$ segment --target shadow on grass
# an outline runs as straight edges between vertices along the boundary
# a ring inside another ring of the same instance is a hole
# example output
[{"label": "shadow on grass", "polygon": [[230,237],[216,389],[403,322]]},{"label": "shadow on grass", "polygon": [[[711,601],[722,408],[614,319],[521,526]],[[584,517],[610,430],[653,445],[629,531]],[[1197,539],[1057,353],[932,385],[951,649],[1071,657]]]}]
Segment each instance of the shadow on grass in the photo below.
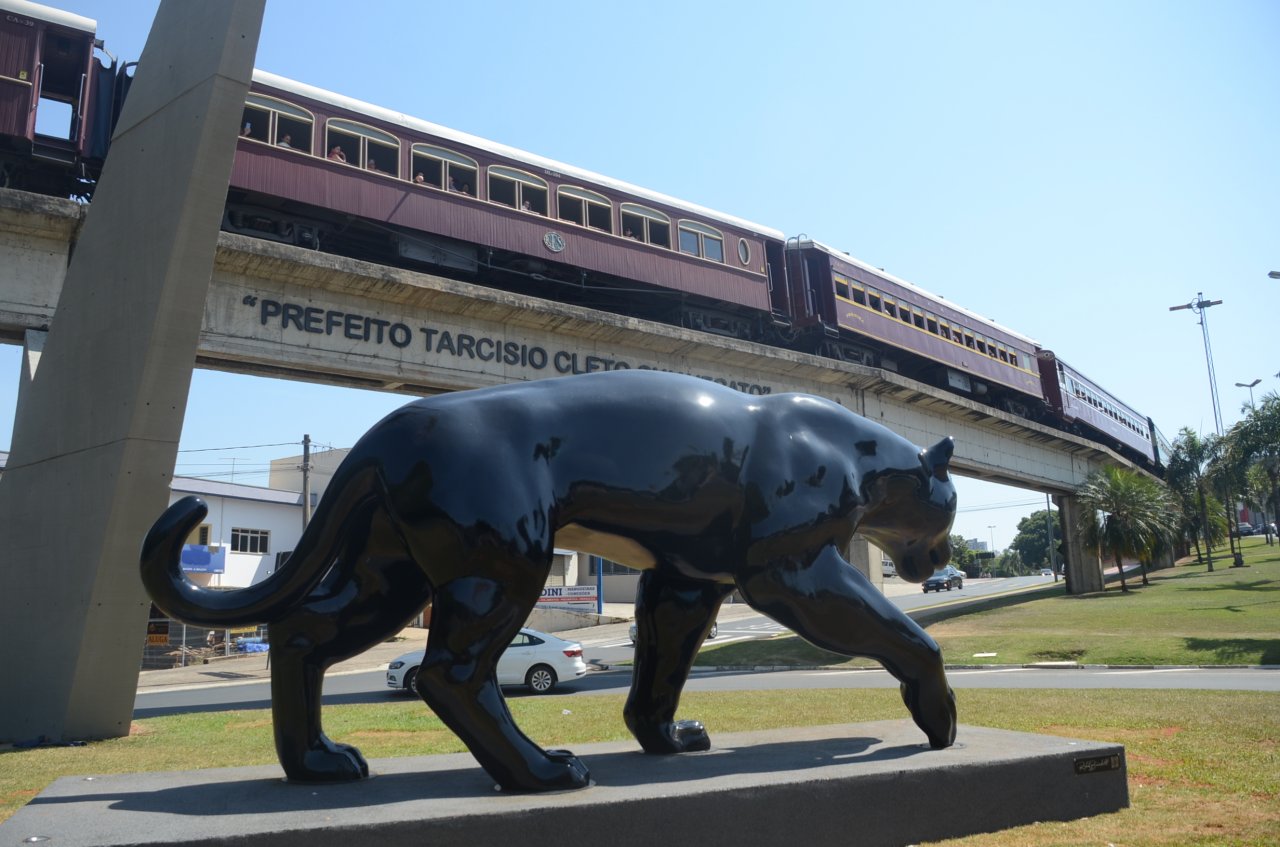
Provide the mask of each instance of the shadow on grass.
[{"label": "shadow on grass", "polygon": [[1193,592],[1234,591],[1266,591],[1275,592],[1280,591],[1280,585],[1274,580],[1260,579],[1249,582],[1238,582],[1222,583],[1211,585],[1179,586],[1183,590]]},{"label": "shadow on grass", "polygon": [[1185,643],[1187,650],[1194,652],[1210,653],[1222,664],[1254,664],[1275,665],[1280,664],[1280,639],[1228,639],[1186,638]]}]

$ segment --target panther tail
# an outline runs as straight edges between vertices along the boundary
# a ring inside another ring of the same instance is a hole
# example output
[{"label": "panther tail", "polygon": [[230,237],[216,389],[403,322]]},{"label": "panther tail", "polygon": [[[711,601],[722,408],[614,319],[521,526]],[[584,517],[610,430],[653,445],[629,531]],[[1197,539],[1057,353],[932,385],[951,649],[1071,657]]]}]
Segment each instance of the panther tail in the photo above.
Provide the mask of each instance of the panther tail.
[{"label": "panther tail", "polygon": [[212,627],[240,626],[277,620],[300,603],[317,586],[335,560],[350,517],[361,511],[377,490],[370,484],[372,471],[343,475],[341,467],[292,554],[275,573],[250,587],[232,590],[212,590],[190,583],[182,572],[180,558],[184,542],[207,514],[207,505],[197,497],[187,496],[171,505],[152,526],[143,542],[140,559],[142,582],[157,606],[171,616],[191,624]]}]

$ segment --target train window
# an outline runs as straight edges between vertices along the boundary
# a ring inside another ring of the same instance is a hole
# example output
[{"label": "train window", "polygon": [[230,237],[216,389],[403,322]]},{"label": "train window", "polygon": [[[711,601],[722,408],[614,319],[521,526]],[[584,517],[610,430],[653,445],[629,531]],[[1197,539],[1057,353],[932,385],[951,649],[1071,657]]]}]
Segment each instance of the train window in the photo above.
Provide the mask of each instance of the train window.
[{"label": "train window", "polygon": [[897,318],[897,308],[895,303],[886,298],[883,301],[883,309],[885,313],[891,317]]},{"label": "train window", "polygon": [[869,307],[877,311],[882,310],[882,301],[879,295],[879,293],[872,289],[868,289]]},{"label": "train window", "polygon": [[472,189],[477,183],[478,165],[475,160],[447,149],[425,144],[414,144],[411,150],[413,180],[417,183],[417,174],[421,173],[424,180],[420,183],[442,190],[446,189],[457,192],[474,193]]},{"label": "train window", "polygon": [[850,288],[851,297],[855,303],[863,306],[867,305],[866,293],[860,286],[855,283],[851,283]]},{"label": "train window", "polygon": [[911,307],[907,305],[901,305],[899,309],[899,318],[905,323],[909,325],[913,324],[913,311]]},{"label": "train window", "polygon": [[967,331],[965,331],[963,336],[964,338],[964,345],[971,349],[976,349],[976,344],[974,336]]},{"label": "train window", "polygon": [[918,328],[925,329],[925,318],[922,313],[913,310],[912,316],[914,325]]},{"label": "train window", "polygon": [[314,124],[314,116],[306,110],[277,99],[251,92],[247,97],[241,121],[241,136],[287,148],[312,153],[312,131]]},{"label": "train window", "polygon": [[693,221],[683,220],[679,222],[679,240],[681,252],[691,255],[698,256],[719,262],[724,262],[723,243],[723,236],[721,232],[710,227]]},{"label": "train window", "polygon": [[749,265],[750,261],[750,246],[746,240],[740,238],[738,244],[738,254],[741,264],[745,265]]},{"label": "train window", "polygon": [[622,203],[620,211],[624,236],[667,248],[671,247],[669,217],[658,211],[631,203]]},{"label": "train window", "polygon": [[[399,176],[399,156],[400,142],[395,136],[364,124],[341,119],[331,119],[327,122],[325,150],[330,151],[336,145],[342,146],[347,163],[375,173]],[[352,156],[346,150],[355,147],[356,155]]]},{"label": "train window", "polygon": [[490,201],[528,212],[545,216],[548,209],[548,187],[545,181],[524,171],[498,166],[489,166],[488,171],[488,196]]},{"label": "train window", "polygon": [[680,229],[679,234],[679,241],[680,251],[695,256],[699,254],[699,242],[697,234],[688,230]]},{"label": "train window", "polygon": [[557,189],[557,218],[610,233],[613,233],[612,214],[612,205],[608,198],[595,192],[573,187],[562,186]]},{"label": "train window", "polygon": [[1009,361],[1009,354],[1003,346],[999,346],[998,349],[998,356],[1001,361],[1008,363]]},{"label": "train window", "polygon": [[927,331],[935,335],[939,334],[939,325],[936,316],[930,313],[926,313],[926,327]]},{"label": "train window", "polygon": [[985,354],[987,353],[987,346],[985,342],[981,337],[976,337],[976,348],[980,353]]},{"label": "train window", "polygon": [[849,285],[847,279],[837,274],[833,276],[836,296],[849,300],[850,294]]}]

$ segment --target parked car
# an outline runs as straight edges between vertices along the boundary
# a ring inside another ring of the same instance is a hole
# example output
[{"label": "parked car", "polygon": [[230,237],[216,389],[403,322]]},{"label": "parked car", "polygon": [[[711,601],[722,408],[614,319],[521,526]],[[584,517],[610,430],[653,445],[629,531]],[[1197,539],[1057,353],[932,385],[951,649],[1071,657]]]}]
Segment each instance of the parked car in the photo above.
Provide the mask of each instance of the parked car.
[{"label": "parked car", "polygon": [[935,591],[939,592],[944,589],[949,590],[963,588],[963,573],[953,566],[947,565],[932,576],[925,580],[921,587],[924,592]]},{"label": "parked car", "polygon": [[[537,694],[546,694],[553,690],[558,683],[580,677],[587,672],[581,644],[564,640],[552,635],[523,627],[500,657],[497,667],[498,684],[506,686],[524,685]],[[398,691],[412,691],[424,652],[419,650],[403,654],[389,664],[386,677],[387,686]]]},{"label": "parked car", "polygon": [[[635,644],[637,636],[637,625],[633,622],[629,628],[629,637],[633,645]],[[713,622],[710,630],[707,636],[707,639],[713,639],[717,637],[718,633],[718,622]]]}]

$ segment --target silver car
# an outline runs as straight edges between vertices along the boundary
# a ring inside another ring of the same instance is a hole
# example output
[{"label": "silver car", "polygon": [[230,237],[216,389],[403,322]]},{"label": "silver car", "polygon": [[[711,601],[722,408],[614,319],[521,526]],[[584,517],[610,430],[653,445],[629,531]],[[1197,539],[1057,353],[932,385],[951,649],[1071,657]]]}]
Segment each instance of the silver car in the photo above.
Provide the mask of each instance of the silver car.
[{"label": "silver car", "polygon": [[[559,682],[579,678],[587,672],[581,644],[567,641],[546,633],[523,627],[502,654],[497,664],[497,678],[500,685],[509,686],[524,685],[537,694],[550,693]],[[398,691],[414,691],[414,683],[425,651],[419,650],[403,654],[389,664],[386,677],[387,686]]]}]

